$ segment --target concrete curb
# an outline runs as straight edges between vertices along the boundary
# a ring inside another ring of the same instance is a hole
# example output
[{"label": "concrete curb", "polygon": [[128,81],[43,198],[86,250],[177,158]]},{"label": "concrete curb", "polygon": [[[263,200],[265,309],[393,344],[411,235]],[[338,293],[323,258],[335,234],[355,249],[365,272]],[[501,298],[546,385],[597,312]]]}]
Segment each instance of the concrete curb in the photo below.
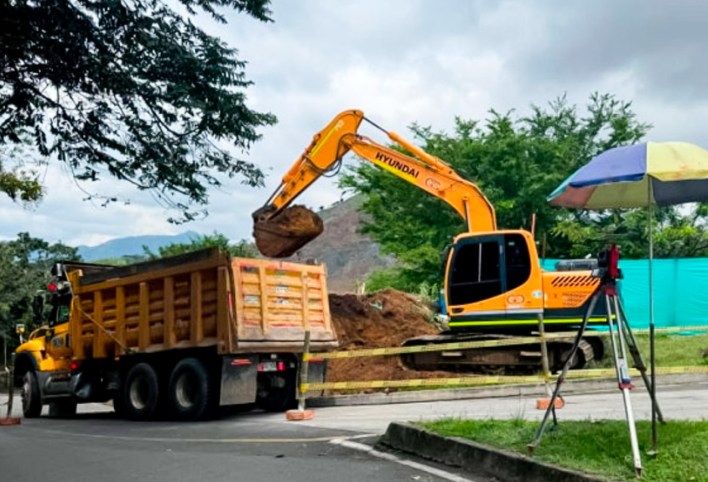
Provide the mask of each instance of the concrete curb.
[{"label": "concrete curb", "polygon": [[[376,393],[328,396],[308,398],[306,403],[309,408],[340,406],[373,405],[460,400],[469,399],[512,397],[546,397],[545,387],[542,383],[528,384],[490,386],[448,389],[404,391],[386,393],[382,392]],[[582,379],[578,380],[566,380],[561,391],[561,395],[611,392],[617,390],[617,382],[612,380]],[[657,383],[658,393],[675,385],[687,385],[708,382],[708,377],[704,374],[680,374],[678,375],[657,375]],[[643,381],[639,378],[634,381],[637,386],[636,390],[644,390]]]},{"label": "concrete curb", "polygon": [[416,455],[420,457],[476,474],[482,473],[497,480],[512,482],[600,482],[604,480],[567,469],[536,461],[534,459],[517,454],[494,449],[471,441],[458,438],[447,438],[409,424],[392,423],[376,445]]}]

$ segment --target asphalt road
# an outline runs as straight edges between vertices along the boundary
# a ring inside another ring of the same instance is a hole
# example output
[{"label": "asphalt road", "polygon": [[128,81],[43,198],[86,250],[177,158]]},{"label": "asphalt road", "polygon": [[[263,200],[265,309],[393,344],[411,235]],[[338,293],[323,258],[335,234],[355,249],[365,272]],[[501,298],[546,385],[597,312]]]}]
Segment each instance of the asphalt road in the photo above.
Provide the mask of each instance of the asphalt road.
[{"label": "asphalt road", "polygon": [[[425,468],[406,466],[406,459],[389,460],[390,455],[365,451],[392,421],[414,421],[448,417],[540,419],[542,412],[535,409],[535,397],[513,397],[366,406],[316,408],[314,421],[286,422],[283,415],[258,412],[231,414],[217,421],[198,423],[157,422],[141,423],[117,420],[106,405],[80,406],[81,414],[75,419],[51,419],[46,417],[24,421],[18,426],[0,427],[0,481],[35,481],[50,478],[57,480],[118,482],[123,481],[274,481],[285,480],[292,482],[387,480],[396,481],[440,481],[444,480],[485,482],[484,478],[450,473],[448,469],[440,467]],[[660,405],[667,419],[708,419],[708,381],[689,385],[661,386],[658,395]],[[620,392],[614,391],[609,393],[577,394],[566,397],[566,406],[558,412],[558,419],[625,418]],[[649,396],[638,386],[632,393],[636,419],[648,419],[650,415]],[[6,397],[0,396],[0,416],[4,416]]]},{"label": "asphalt road", "polygon": [[48,480],[80,482],[159,481],[261,481],[265,482],[284,481],[294,482],[403,481],[435,482],[446,480],[461,482],[471,480],[445,473],[444,479],[420,468],[403,465],[410,462],[388,454],[373,455],[360,449],[374,442],[377,437],[347,430],[311,427],[294,422],[285,422],[282,414],[247,413],[230,415],[216,421],[197,423],[160,422],[142,423],[119,420],[104,405],[80,407],[85,411],[74,419],[53,419],[45,417],[22,421],[21,425],[0,427],[0,480],[18,482]]},{"label": "asphalt road", "polygon": [[[403,422],[431,420],[447,417],[481,419],[490,418],[540,420],[545,412],[536,409],[536,400],[540,396],[525,396],[466,400],[444,401],[367,406],[331,407],[315,409],[316,416],[313,420],[300,423],[315,428],[333,428],[372,433],[383,433],[391,421]],[[695,420],[708,419],[708,376],[702,376],[702,382],[687,384],[657,383],[657,398],[659,406],[666,420]],[[620,391],[616,389],[601,393],[574,394],[565,396],[565,407],[557,412],[559,420],[618,419],[625,419],[623,399]],[[651,400],[640,380],[634,380],[637,385],[631,393],[632,406],[636,420],[651,420]]]}]

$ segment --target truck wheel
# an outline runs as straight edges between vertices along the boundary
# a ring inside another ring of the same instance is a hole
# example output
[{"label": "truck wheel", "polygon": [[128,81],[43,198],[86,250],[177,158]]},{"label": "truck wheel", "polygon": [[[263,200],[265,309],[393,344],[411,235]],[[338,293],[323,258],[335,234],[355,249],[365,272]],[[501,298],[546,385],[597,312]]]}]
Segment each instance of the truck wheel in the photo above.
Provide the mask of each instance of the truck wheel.
[{"label": "truck wheel", "polygon": [[42,401],[38,382],[35,373],[31,371],[27,371],[23,376],[22,395],[21,394],[22,401],[23,413],[26,418],[35,418],[40,416],[42,409]]},{"label": "truck wheel", "polygon": [[125,414],[130,418],[137,420],[149,420],[155,416],[159,405],[160,392],[158,378],[157,374],[151,365],[143,362],[135,365],[128,371],[123,388],[123,404],[125,408]]},{"label": "truck wheel", "polygon": [[60,400],[62,401],[49,402],[49,416],[58,418],[71,417],[75,416],[77,412],[77,403],[72,400]]},{"label": "truck wheel", "polygon": [[291,374],[277,375],[270,375],[264,376],[259,385],[256,402],[259,407],[264,410],[270,412],[282,412],[296,407],[297,403],[295,391],[295,371]]},{"label": "truck wheel", "polygon": [[175,417],[181,420],[197,420],[207,418],[213,414],[218,402],[218,395],[215,382],[201,361],[195,358],[186,358],[177,363],[171,374],[168,387],[170,409]]}]

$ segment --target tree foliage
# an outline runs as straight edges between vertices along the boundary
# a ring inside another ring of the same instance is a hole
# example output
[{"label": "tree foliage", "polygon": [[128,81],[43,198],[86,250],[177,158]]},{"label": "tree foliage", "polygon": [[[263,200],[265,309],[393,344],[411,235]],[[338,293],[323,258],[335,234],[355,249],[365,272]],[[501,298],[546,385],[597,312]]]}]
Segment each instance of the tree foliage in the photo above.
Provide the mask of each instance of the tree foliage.
[{"label": "tree foliage", "polygon": [[50,278],[50,270],[53,263],[57,261],[72,260],[76,261],[80,259],[76,248],[70,247],[60,243],[51,244],[39,238],[34,238],[28,233],[19,233],[16,240],[0,242],[0,335],[9,340],[16,340],[15,331],[15,324],[22,323],[29,328],[33,328],[32,311],[32,301],[37,291],[45,289]]},{"label": "tree foliage", "polygon": [[[582,112],[563,97],[542,106],[532,106],[529,116],[521,117],[512,112],[500,113],[492,110],[485,121],[456,119],[454,134],[448,134],[415,124],[411,128],[423,149],[447,162],[463,177],[476,183],[495,207],[499,228],[530,229],[533,214],[540,251],[548,257],[577,257],[595,253],[610,238],[618,240],[622,246],[624,257],[646,257],[647,213],[642,210],[621,212],[610,211],[598,213],[566,210],[549,205],[546,198],[565,178],[596,155],[608,148],[639,142],[651,126],[637,120],[630,103],[621,101],[610,95],[593,94]],[[393,278],[390,271],[385,279],[395,278],[394,286],[409,290],[439,282],[441,276],[440,253],[456,234],[462,233],[466,227],[458,215],[443,202],[377,168],[361,163],[343,178],[342,185],[365,195],[363,210],[372,217],[363,229],[389,253],[396,255],[402,264]],[[678,208],[665,208],[657,211],[656,254],[668,256],[706,255],[706,207],[699,207],[691,215],[684,215]]]},{"label": "tree foliage", "polygon": [[[142,190],[150,190],[162,201],[180,211],[180,220],[191,220],[197,213],[193,207],[208,202],[208,187],[221,185],[216,174],[239,175],[247,185],[261,185],[263,176],[258,166],[235,156],[225,147],[228,142],[243,154],[260,136],[258,129],[276,122],[273,115],[248,109],[244,90],[251,84],[244,75],[245,62],[221,40],[206,33],[191,21],[200,10],[225,23],[219,9],[233,9],[265,22],[271,21],[268,0],[179,0],[179,4],[162,0],[0,0],[0,143],[5,151],[20,146],[32,148],[29,156],[0,157],[0,190],[14,199],[29,201],[41,198],[38,170],[44,162],[61,161],[79,181],[93,181],[107,176],[132,183]],[[188,13],[180,14],[174,9],[181,4]]]},{"label": "tree foliage", "polygon": [[[43,188],[39,180],[37,171],[21,162],[19,163],[14,162],[15,159],[25,159],[28,142],[23,142],[21,138],[15,145],[4,145],[0,151],[0,193],[4,193],[14,201],[19,201],[26,204],[38,201],[42,196],[43,192]],[[2,112],[0,109],[0,120],[2,117]],[[0,87],[0,96],[2,91]]]},{"label": "tree foliage", "polygon": [[[635,209],[626,211],[609,211],[601,213],[582,212],[578,213],[569,213],[558,220],[551,230],[552,236],[571,242],[566,257],[583,257],[596,251],[600,245],[609,241],[616,242],[621,248],[623,258],[648,258],[648,236],[650,213],[648,209]],[[708,207],[704,203],[691,206],[672,206],[656,209],[651,218],[654,241],[653,253],[656,258],[708,257]]]},{"label": "tree foliage", "polygon": [[155,259],[182,254],[208,248],[218,248],[234,257],[247,257],[254,258],[260,256],[254,244],[243,240],[236,243],[231,243],[227,237],[221,233],[215,232],[211,235],[206,235],[197,237],[193,239],[188,243],[177,243],[158,248],[158,253],[154,253],[144,245],[143,249],[148,259]]}]

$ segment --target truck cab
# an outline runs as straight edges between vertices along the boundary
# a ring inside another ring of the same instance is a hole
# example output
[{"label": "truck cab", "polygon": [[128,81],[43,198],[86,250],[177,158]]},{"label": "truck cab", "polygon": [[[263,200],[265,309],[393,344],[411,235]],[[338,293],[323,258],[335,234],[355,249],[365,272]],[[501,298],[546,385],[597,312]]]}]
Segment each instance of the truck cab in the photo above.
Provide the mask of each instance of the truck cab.
[{"label": "truck cab", "polygon": [[72,294],[70,284],[66,277],[65,267],[61,264],[56,264],[52,270],[53,277],[47,288],[47,292],[38,293],[33,302],[34,320],[40,327],[31,332],[27,341],[17,348],[15,363],[15,385],[21,389],[23,411],[26,417],[36,417],[40,415],[44,403],[49,403],[50,415],[70,415],[76,412],[76,401],[72,391],[72,382],[76,382],[75,370],[69,332]]}]

